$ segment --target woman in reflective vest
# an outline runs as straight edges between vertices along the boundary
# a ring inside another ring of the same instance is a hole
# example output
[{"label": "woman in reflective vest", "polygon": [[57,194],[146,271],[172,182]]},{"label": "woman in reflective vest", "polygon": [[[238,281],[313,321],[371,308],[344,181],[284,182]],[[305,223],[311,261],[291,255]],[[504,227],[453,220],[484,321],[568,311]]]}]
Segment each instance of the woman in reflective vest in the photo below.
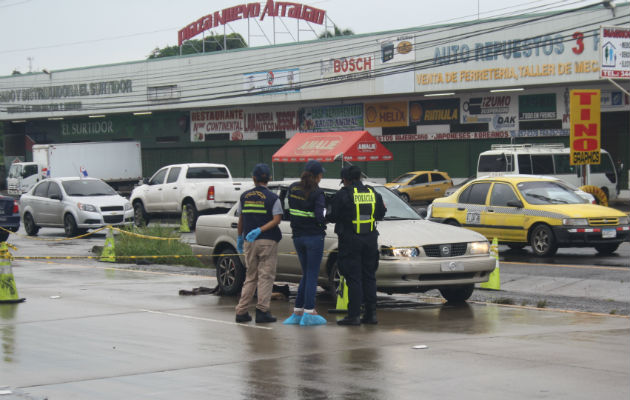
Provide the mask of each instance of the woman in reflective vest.
[{"label": "woman in reflective vest", "polygon": [[318,185],[322,178],[324,170],[319,162],[315,160],[311,160],[306,163],[304,171],[301,176],[301,180],[290,185],[287,194],[288,198],[290,219],[293,241],[301,266],[303,274],[299,285],[293,314],[283,323],[305,326],[326,324],[326,320],[315,312],[315,301],[319,271],[324,249],[325,225],[325,195]]}]

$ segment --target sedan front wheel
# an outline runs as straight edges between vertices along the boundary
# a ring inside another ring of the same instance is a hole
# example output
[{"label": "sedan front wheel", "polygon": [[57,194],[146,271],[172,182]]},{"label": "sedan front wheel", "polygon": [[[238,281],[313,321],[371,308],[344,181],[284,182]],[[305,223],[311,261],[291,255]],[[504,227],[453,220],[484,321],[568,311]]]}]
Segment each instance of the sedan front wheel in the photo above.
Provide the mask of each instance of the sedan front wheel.
[{"label": "sedan front wheel", "polygon": [[[216,275],[221,292],[226,295],[231,296],[237,295],[241,290],[245,277],[245,269],[238,256],[230,255],[220,255],[216,263]],[[230,249],[223,250],[228,253],[237,253],[234,249],[228,248]]]},{"label": "sedan front wheel", "polygon": [[530,235],[530,244],[535,255],[543,257],[552,256],[555,254],[558,248],[556,240],[554,235],[550,227],[546,225],[537,225],[532,231]]},{"label": "sedan front wheel", "polygon": [[71,214],[66,214],[64,218],[64,227],[65,235],[68,237],[72,237],[77,236],[78,230],[75,219],[74,218]]}]

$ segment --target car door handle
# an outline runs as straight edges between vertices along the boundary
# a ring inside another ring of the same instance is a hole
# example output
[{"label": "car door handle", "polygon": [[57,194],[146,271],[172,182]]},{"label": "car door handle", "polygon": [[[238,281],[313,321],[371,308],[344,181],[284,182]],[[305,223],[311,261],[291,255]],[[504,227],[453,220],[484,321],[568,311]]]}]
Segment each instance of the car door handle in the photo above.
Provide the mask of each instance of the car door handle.
[{"label": "car door handle", "polygon": [[466,209],[463,207],[458,207],[457,210],[459,211],[463,211]]},{"label": "car door handle", "polygon": [[231,228],[237,228],[238,226],[238,224],[236,223],[231,223]]},{"label": "car door handle", "polygon": [[173,187],[172,189],[177,189],[177,187]]},{"label": "car door handle", "polygon": [[492,213],[494,213],[494,210],[492,209],[487,209],[487,212]]},{"label": "car door handle", "polygon": [[159,188],[156,190],[161,191],[162,191],[162,188]]}]

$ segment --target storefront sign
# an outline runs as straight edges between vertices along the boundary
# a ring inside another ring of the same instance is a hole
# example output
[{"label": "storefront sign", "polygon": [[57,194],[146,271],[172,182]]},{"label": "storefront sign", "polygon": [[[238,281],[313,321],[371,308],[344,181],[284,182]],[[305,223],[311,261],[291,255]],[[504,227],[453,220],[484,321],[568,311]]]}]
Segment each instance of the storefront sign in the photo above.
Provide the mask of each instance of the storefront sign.
[{"label": "storefront sign", "polygon": [[257,72],[245,74],[243,76],[243,86],[246,91],[250,93],[260,92],[262,94],[271,94],[293,92],[299,92],[299,68],[292,68],[294,69],[280,70],[272,70],[264,72]]},{"label": "storefront sign", "polygon": [[351,131],[364,129],[363,110],[363,103],[345,105],[301,108],[299,111],[299,130],[305,132]]},{"label": "storefront sign", "polygon": [[602,27],[600,33],[601,53],[600,64],[601,62],[600,77],[605,78],[630,78],[630,28],[616,27]]},{"label": "storefront sign", "polygon": [[545,94],[523,95],[519,96],[519,120],[523,121],[526,120],[550,120],[557,119],[556,102],[556,93],[549,93]]},{"label": "storefront sign", "polygon": [[463,124],[472,123],[488,123],[490,131],[518,130],[518,102],[515,96],[509,95],[488,95],[484,96],[465,96],[461,98],[461,121]]},{"label": "storefront sign", "polygon": [[407,126],[408,120],[407,112],[408,108],[408,102],[383,102],[381,103],[365,103],[365,127],[386,127]]},{"label": "storefront sign", "polygon": [[440,100],[414,101],[409,103],[409,125],[426,125],[443,124],[453,122],[459,122],[459,103],[460,105],[459,99],[444,99]]},{"label": "storefront sign", "polygon": [[415,62],[414,39],[414,35],[404,35],[380,40],[379,39],[380,51],[380,56],[379,60],[381,64],[389,64],[407,62]]},{"label": "storefront sign", "polygon": [[600,164],[601,137],[600,90],[571,90],[570,95],[571,117],[570,142],[571,155],[570,160],[570,165]]},{"label": "storefront sign", "polygon": [[326,12],[320,9],[306,5],[292,2],[275,2],[272,0],[267,0],[261,10],[261,3],[255,3],[243,4],[223,9],[222,11],[216,11],[201,18],[178,31],[178,45],[181,46],[184,41],[190,39],[203,32],[231,22],[243,19],[256,18],[260,17],[260,21],[263,21],[265,17],[287,17],[322,25]]},{"label": "storefront sign", "polygon": [[99,121],[73,122],[71,123],[61,122],[61,136],[85,136],[105,134],[114,134],[113,121],[109,120],[97,120]]},{"label": "storefront sign", "polygon": [[346,57],[333,59],[321,60],[320,65],[320,73],[322,78],[329,81],[338,80],[356,79],[369,77],[374,68],[374,61],[372,56],[361,56],[357,57]]},{"label": "storefront sign", "polygon": [[376,137],[379,141],[384,142],[413,141],[449,140],[460,140],[483,139],[492,139],[511,138],[510,133],[506,131],[499,132],[458,132],[436,133],[414,134],[385,135]]}]

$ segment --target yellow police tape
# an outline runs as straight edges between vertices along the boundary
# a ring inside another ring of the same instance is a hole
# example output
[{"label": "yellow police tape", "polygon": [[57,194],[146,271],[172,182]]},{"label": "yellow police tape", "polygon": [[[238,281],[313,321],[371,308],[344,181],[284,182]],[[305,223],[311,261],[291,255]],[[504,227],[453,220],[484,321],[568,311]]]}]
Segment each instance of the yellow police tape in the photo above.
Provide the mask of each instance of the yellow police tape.
[{"label": "yellow police tape", "polygon": [[42,238],[26,235],[20,234],[6,229],[0,226],[0,230],[7,232],[10,234],[22,237],[33,240],[42,241],[49,241],[53,242],[58,241],[66,241],[78,239],[86,237],[94,234],[108,228],[108,226],[99,228],[81,235],[73,237],[67,238]]}]

